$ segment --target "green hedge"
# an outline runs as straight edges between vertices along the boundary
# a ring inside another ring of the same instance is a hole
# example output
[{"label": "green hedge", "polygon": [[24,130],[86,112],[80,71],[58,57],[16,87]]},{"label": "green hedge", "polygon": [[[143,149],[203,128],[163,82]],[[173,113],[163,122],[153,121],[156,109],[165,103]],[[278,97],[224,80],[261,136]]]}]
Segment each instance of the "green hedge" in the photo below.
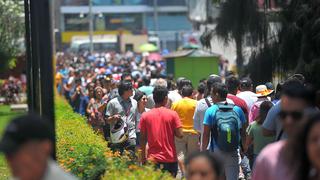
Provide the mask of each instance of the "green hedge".
[{"label": "green hedge", "polygon": [[106,162],[104,152],[107,151],[107,145],[103,138],[94,133],[91,129],[86,123],[84,117],[73,112],[71,108],[66,101],[57,97],[55,111],[56,109],[56,122],[57,144],[57,153],[58,161],[63,168],[67,171],[69,171],[77,176],[82,179],[97,179],[105,172]]},{"label": "green hedge", "polygon": [[100,179],[107,180],[116,180],[120,179],[129,180],[139,179],[144,180],[172,179],[170,175],[154,169],[153,165],[143,166],[138,166],[129,159],[127,155],[120,156],[118,153],[113,154],[107,147],[107,145],[102,136],[95,134],[89,125],[87,125],[85,118],[78,114],[74,113],[66,101],[60,97],[56,97],[56,115],[57,149],[57,156],[60,166],[67,171],[72,173],[81,179],[90,180]]}]

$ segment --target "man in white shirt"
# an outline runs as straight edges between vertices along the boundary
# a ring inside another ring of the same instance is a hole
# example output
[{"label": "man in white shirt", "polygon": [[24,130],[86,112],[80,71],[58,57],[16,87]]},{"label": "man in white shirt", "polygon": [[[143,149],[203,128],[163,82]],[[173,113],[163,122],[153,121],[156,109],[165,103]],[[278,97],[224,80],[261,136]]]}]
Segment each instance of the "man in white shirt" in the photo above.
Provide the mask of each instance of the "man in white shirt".
[{"label": "man in white shirt", "polygon": [[253,91],[253,84],[251,79],[249,78],[242,78],[240,84],[240,90],[241,92],[237,94],[237,96],[245,101],[248,107],[248,109],[251,109],[254,104],[257,100],[258,99],[256,94]]}]

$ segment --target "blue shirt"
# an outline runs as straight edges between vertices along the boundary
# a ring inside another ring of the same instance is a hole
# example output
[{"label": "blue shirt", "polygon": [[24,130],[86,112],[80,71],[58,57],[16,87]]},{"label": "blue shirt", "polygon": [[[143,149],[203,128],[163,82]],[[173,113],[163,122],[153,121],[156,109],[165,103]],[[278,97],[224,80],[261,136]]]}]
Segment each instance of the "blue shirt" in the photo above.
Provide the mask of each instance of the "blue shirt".
[{"label": "blue shirt", "polygon": [[[280,101],[270,109],[262,126],[263,128],[268,130],[270,131],[274,131],[276,132],[276,136],[274,137],[278,138],[278,135],[279,137],[281,131],[283,128],[282,124],[279,118],[278,117],[279,112],[280,114],[281,108],[281,101]],[[284,131],[279,139],[286,139],[287,137],[287,135]]]},{"label": "blue shirt", "polygon": [[[204,118],[203,124],[208,126],[211,127],[215,124],[216,124],[216,116],[215,118],[216,113],[219,109],[217,105],[213,105],[213,106],[206,110]],[[234,106],[233,110],[235,111],[238,116],[240,120],[239,125],[239,129],[243,128],[242,127],[246,122],[246,121],[244,113],[240,107],[236,106]],[[211,140],[210,145],[210,147],[217,147],[215,141]],[[239,137],[241,137],[240,133],[240,129],[239,132]]]}]

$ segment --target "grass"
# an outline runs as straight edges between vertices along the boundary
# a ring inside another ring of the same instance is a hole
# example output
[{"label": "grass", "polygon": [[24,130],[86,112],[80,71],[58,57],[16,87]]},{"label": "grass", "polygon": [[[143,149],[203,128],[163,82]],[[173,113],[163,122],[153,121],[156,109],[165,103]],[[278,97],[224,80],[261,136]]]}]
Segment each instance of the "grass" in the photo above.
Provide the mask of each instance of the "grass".
[{"label": "grass", "polygon": [[[4,129],[10,120],[14,117],[18,115],[21,115],[21,113],[13,112],[10,111],[10,106],[0,105],[0,136],[1,138]],[[8,169],[3,155],[1,153],[0,155],[0,180],[2,180],[9,179],[9,175],[10,175],[9,169]]]}]

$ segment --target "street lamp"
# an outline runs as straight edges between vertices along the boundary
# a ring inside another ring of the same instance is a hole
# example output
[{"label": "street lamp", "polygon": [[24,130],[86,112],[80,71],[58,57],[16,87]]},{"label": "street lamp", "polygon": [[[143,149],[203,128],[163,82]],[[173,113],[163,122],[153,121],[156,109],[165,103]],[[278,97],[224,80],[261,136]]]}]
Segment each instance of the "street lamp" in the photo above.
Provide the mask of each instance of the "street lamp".
[{"label": "street lamp", "polygon": [[93,20],[92,5],[92,0],[89,0],[89,17],[88,15],[89,21],[89,39],[90,53],[92,56],[93,50]]}]

